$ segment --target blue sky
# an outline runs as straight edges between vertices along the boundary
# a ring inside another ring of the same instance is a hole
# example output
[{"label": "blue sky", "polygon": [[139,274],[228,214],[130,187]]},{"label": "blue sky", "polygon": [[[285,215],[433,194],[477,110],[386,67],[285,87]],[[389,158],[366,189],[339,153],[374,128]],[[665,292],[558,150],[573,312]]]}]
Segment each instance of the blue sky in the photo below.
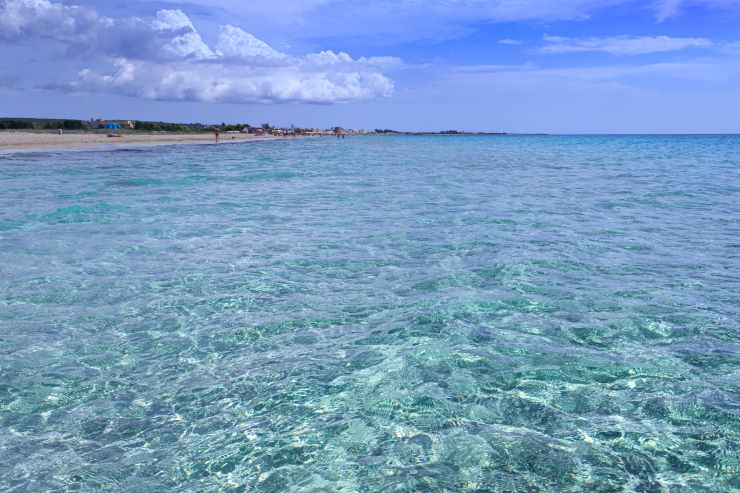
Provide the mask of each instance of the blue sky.
[{"label": "blue sky", "polygon": [[353,0],[283,0],[279,1],[189,0],[144,1],[140,0],[0,0],[0,115],[5,116],[148,119],[174,121],[241,122],[413,130],[465,130],[566,133],[739,132],[740,125],[740,0],[426,0],[365,1]]}]

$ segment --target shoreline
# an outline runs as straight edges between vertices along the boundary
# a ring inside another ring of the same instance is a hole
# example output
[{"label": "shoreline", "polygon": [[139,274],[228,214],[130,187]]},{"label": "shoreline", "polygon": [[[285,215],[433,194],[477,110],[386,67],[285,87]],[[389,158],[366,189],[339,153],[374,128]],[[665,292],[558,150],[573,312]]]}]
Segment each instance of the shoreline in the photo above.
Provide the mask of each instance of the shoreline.
[{"label": "shoreline", "polygon": [[127,148],[134,148],[184,144],[218,145],[277,140],[292,140],[292,137],[266,136],[260,136],[245,134],[223,134],[217,143],[213,134],[126,134],[120,138],[109,137],[105,134],[70,133],[64,134],[41,133],[17,131],[0,132],[0,154],[25,152],[64,151],[104,150]]}]

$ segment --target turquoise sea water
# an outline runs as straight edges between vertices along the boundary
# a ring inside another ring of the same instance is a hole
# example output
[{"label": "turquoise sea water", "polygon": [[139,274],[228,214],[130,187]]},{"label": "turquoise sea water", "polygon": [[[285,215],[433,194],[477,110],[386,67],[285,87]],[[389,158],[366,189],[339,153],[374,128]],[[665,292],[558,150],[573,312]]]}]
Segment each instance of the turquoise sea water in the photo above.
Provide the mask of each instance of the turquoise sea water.
[{"label": "turquoise sea water", "polygon": [[458,491],[729,492],[740,488],[740,137],[370,137],[208,146],[178,146],[131,150],[0,155],[0,491],[222,491],[295,492]]}]

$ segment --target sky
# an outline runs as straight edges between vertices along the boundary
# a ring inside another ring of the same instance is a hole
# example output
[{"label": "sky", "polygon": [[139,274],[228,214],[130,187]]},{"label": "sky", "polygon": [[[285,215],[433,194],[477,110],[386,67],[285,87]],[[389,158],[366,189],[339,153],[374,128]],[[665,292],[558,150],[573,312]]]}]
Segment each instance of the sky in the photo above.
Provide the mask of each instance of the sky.
[{"label": "sky", "polygon": [[134,119],[185,122],[262,124],[427,131],[454,130],[500,132],[587,133],[739,133],[740,121],[740,0],[277,0],[0,0],[0,116],[18,117]]}]

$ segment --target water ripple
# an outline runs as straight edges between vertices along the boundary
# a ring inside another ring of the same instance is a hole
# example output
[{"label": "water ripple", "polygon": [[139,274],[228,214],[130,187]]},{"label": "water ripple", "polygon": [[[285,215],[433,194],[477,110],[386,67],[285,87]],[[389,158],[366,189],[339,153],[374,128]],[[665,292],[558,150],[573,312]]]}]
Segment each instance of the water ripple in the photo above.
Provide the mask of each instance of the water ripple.
[{"label": "water ripple", "polygon": [[728,136],[425,138],[380,137],[259,143],[235,146],[177,146],[135,150],[3,155],[0,160],[0,460],[0,489],[7,491],[507,491],[516,492],[595,491],[732,491],[740,489],[740,275],[740,138]]}]

